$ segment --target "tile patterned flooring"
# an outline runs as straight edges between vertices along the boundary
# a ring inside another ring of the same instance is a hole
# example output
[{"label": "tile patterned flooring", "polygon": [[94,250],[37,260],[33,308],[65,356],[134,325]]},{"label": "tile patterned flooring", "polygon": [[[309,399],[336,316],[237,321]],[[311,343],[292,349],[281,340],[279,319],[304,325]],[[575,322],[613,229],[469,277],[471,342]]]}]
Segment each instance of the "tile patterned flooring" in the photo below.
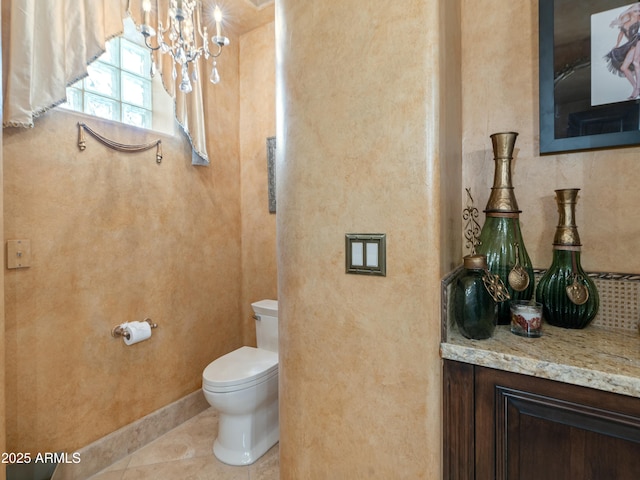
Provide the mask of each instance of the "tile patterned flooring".
[{"label": "tile patterned flooring", "polygon": [[217,412],[210,408],[170,431],[149,444],[93,476],[88,480],[240,480],[279,480],[279,470],[278,443],[252,465],[239,467],[227,465],[217,460],[212,451],[213,441],[217,432]]}]

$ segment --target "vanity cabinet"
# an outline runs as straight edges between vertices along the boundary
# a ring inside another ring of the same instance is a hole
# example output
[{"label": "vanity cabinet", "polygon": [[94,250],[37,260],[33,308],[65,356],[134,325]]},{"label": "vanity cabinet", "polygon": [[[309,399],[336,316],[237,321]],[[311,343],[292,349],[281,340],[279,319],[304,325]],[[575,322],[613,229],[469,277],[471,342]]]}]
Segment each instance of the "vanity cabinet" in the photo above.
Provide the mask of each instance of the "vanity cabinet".
[{"label": "vanity cabinet", "polygon": [[640,398],[612,393],[580,386],[444,359],[443,389],[444,479],[513,480],[571,480],[582,479],[605,480],[640,480]]}]

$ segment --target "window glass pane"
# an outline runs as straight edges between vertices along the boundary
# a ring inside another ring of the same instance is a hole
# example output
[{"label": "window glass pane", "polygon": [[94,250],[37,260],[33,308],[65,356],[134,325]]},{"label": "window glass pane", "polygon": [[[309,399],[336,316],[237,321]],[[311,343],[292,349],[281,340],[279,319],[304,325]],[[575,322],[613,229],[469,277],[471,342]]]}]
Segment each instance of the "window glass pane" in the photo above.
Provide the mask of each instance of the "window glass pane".
[{"label": "window glass pane", "polygon": [[[67,87],[66,91],[67,101],[59,106],[73,110],[83,112],[82,103],[82,93],[81,89],[71,87]],[[80,82],[80,86],[82,85]]]},{"label": "window glass pane", "polygon": [[98,60],[105,63],[115,66],[119,66],[120,49],[119,44],[121,38],[117,37],[106,42],[105,46],[106,52],[100,56]]},{"label": "window glass pane", "polygon": [[119,98],[120,94],[119,87],[120,87],[119,76],[119,72],[117,68],[107,65],[97,61],[90,65],[88,67],[89,76],[85,78],[84,85],[85,89],[89,91],[113,98]]},{"label": "window glass pane", "polygon": [[122,122],[126,124],[145,128],[150,129],[152,128],[152,112],[148,110],[122,103]]},{"label": "window glass pane", "polygon": [[84,109],[85,113],[110,120],[120,121],[120,104],[115,100],[85,92],[85,105]]},{"label": "window glass pane", "polygon": [[[149,49],[139,42],[125,36],[112,39],[106,43],[106,52],[88,67],[88,76],[67,88],[67,101],[61,107],[146,129],[152,129],[154,124],[154,115],[158,115],[155,123],[162,131],[173,133],[173,100],[168,96],[161,101],[160,113],[153,113],[153,83],[150,76],[151,60]],[[142,37],[130,19],[128,28],[129,33]]]},{"label": "window glass pane", "polygon": [[152,92],[151,81],[146,79],[122,72],[121,81],[122,79],[122,101],[149,109],[152,109],[152,100],[151,96]]},{"label": "window glass pane", "polygon": [[121,68],[137,75],[148,77],[150,73],[151,64],[150,51],[145,47],[140,46],[123,39],[121,42],[121,47],[122,63]]}]

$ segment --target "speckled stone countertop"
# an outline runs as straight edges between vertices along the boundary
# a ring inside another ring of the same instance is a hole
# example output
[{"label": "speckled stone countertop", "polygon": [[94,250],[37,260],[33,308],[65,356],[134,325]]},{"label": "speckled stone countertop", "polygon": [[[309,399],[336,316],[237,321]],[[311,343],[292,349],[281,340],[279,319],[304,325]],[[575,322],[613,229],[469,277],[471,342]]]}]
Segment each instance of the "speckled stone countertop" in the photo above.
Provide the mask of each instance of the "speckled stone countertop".
[{"label": "speckled stone countertop", "polygon": [[544,378],[640,398],[640,335],[635,331],[609,329],[595,326],[590,326],[581,330],[573,330],[554,327],[544,324],[542,338],[525,338],[512,334],[508,326],[498,326],[492,338],[484,340],[470,340],[463,337],[455,327],[449,328],[446,341],[441,344],[441,358],[523,374]]}]

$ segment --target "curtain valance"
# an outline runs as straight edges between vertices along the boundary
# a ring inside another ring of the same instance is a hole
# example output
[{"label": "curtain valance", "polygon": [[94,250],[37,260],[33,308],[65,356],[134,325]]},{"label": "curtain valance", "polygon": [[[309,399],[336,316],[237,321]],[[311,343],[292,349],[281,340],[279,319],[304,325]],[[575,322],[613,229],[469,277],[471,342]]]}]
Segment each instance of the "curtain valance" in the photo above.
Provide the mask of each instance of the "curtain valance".
[{"label": "curtain valance", "polygon": [[[3,47],[6,61],[5,74],[4,127],[34,127],[34,118],[66,100],[66,87],[87,75],[88,64],[104,52],[106,40],[121,34],[123,30],[122,18],[130,14],[139,24],[140,0],[11,0],[10,29],[8,40]],[[155,58],[166,89],[176,102],[176,119],[193,144],[192,164],[208,165],[201,74],[191,93],[185,94],[178,90],[171,74],[170,57],[163,55]],[[164,9],[165,0],[153,3]]]}]

